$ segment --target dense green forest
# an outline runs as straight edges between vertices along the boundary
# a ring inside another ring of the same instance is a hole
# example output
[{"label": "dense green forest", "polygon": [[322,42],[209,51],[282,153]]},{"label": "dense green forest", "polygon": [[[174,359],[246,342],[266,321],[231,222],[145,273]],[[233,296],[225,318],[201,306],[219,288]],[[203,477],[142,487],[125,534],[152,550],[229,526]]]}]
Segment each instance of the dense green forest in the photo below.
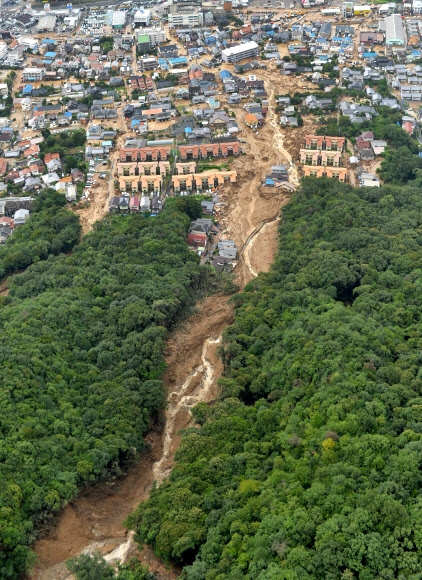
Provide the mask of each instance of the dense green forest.
[{"label": "dense green forest", "polygon": [[422,354],[422,198],[419,189],[409,187],[356,189],[332,180],[307,178],[283,212],[278,255],[271,271],[256,278],[235,298],[236,315],[234,324],[225,331],[221,355],[225,364],[221,400],[213,406],[198,405],[194,411],[198,428],[190,428],[183,437],[172,474],[128,520],[140,543],[148,542],[160,557],[184,566],[183,577],[189,580],[401,580],[422,578]]},{"label": "dense green forest", "polygon": [[12,278],[9,296],[0,297],[0,331],[2,338],[0,348],[0,482],[0,578],[16,578],[33,562],[29,546],[36,536],[37,530],[48,522],[51,515],[77,494],[78,486],[120,471],[143,448],[143,434],[162,408],[163,396],[161,377],[164,366],[163,352],[168,329],[190,311],[198,295],[210,282],[208,271],[198,265],[198,257],[189,251],[185,239],[190,216],[173,210],[170,204],[157,219],[147,219],[139,215],[108,217],[95,225],[93,232],[83,238],[70,256],[52,254]]},{"label": "dense green forest", "polygon": [[17,227],[6,243],[0,246],[0,277],[26,267],[35,262],[46,259],[51,254],[58,254],[71,250],[80,238],[81,228],[78,216],[65,208],[66,202],[65,196],[50,188],[46,188],[35,198],[29,220],[22,226]]}]

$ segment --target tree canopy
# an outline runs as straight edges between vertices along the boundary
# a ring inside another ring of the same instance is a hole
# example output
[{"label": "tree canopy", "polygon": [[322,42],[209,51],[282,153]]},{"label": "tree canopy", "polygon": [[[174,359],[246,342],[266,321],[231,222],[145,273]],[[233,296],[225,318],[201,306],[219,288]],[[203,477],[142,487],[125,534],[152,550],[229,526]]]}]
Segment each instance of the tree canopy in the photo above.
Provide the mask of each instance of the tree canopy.
[{"label": "tree canopy", "polygon": [[77,215],[63,207],[66,203],[65,196],[47,187],[38,195],[33,204],[33,211],[25,224],[16,228],[5,244],[0,245],[0,277],[27,267],[31,264],[45,259],[52,254],[56,255],[71,250],[78,241],[81,234],[81,227]]},{"label": "tree canopy", "polygon": [[[107,217],[96,225],[69,256],[52,254],[12,278],[9,295],[0,298],[0,405],[0,482],[0,578],[17,579],[27,568],[33,559],[29,548],[41,526],[45,526],[54,512],[75,496],[80,485],[98,480],[110,473],[118,474],[127,463],[135,458],[143,446],[143,434],[162,409],[164,398],[161,377],[164,366],[163,352],[168,329],[190,311],[198,295],[208,284],[207,269],[200,267],[198,257],[189,250],[185,240],[189,217],[170,208],[153,220],[137,215]],[[32,216],[26,227],[38,239],[39,235]],[[41,208],[55,201],[49,196],[37,200]],[[57,209],[51,220],[63,210]]]},{"label": "tree canopy", "polygon": [[128,519],[139,543],[149,543],[160,557],[184,566],[182,577],[188,580],[394,580],[418,580],[422,567],[422,433],[421,318],[422,280],[422,200],[419,189],[390,187],[358,189],[326,179],[307,178],[283,211],[278,254],[271,271],[252,280],[242,293],[233,297],[236,309],[235,323],[224,332],[221,354],[225,367],[221,381],[222,399],[213,406],[199,405],[194,410],[197,427],[185,431],[171,476]]},{"label": "tree canopy", "polygon": [[97,553],[92,555],[87,555],[83,554],[78,557],[73,558],[66,562],[68,570],[79,580],[156,580],[156,576],[148,571],[146,567],[142,566],[140,562],[134,558],[124,565],[118,564],[116,571],[110,563],[109,565],[101,554]]}]

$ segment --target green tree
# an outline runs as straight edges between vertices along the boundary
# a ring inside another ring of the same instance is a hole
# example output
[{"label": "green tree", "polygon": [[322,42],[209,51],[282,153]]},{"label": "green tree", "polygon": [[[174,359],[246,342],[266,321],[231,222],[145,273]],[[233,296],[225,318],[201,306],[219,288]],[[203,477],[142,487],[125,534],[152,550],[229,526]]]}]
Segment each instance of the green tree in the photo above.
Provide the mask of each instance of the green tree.
[{"label": "green tree", "polygon": [[329,179],[306,178],[283,211],[278,252],[270,272],[259,275],[234,297],[235,322],[224,331],[220,353],[225,367],[220,383],[222,398],[211,405],[200,404],[193,414],[198,426],[183,433],[171,477],[158,486],[127,520],[139,544],[148,543],[160,557],[183,566],[183,577],[189,580],[241,578],[271,580],[304,578],[311,580],[417,578],[422,566],[420,501],[422,444],[419,403],[422,384],[419,369],[419,343],[422,333],[420,310],[422,269],[422,201],[418,187],[355,188]]},{"label": "green tree", "polygon": [[114,568],[109,564],[108,564],[100,553],[96,553],[92,555],[80,555],[79,557],[73,558],[67,561],[66,564],[70,572],[75,575],[77,580],[103,580],[115,578]]}]

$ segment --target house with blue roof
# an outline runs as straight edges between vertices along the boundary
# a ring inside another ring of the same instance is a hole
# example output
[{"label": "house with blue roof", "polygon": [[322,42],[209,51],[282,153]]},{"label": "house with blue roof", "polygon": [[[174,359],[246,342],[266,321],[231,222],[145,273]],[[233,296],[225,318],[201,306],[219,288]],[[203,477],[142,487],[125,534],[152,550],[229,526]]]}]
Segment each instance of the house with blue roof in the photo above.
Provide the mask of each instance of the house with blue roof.
[{"label": "house with blue roof", "polygon": [[178,57],[176,58],[172,58],[168,60],[169,65],[172,67],[176,66],[176,67],[182,64],[186,64],[188,62],[186,57]]},{"label": "house with blue roof", "polygon": [[31,84],[27,84],[23,89],[22,91],[22,95],[26,96],[31,95],[33,90],[33,86]]},{"label": "house with blue roof", "polygon": [[220,72],[219,70],[219,75],[221,79],[221,80],[230,79],[232,77],[232,73],[231,75],[230,71],[225,70],[221,70]]}]

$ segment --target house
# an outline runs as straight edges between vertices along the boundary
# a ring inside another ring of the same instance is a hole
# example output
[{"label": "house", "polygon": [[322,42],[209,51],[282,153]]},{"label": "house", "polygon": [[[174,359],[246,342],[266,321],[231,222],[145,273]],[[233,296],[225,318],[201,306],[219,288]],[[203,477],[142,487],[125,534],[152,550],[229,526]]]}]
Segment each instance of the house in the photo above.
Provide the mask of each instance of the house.
[{"label": "house", "polygon": [[44,166],[43,162],[42,161],[39,163],[35,163],[35,162],[30,164],[29,168],[31,172],[31,175],[35,176],[39,175],[43,172]]},{"label": "house", "polygon": [[52,160],[56,160],[60,161],[60,157],[59,153],[46,153],[44,156],[44,163],[46,164],[50,162]]},{"label": "house", "polygon": [[411,122],[409,121],[404,121],[402,125],[403,130],[410,136],[414,135],[413,134],[414,128]]},{"label": "house", "polygon": [[151,210],[153,214],[157,214],[161,212],[163,207],[161,199],[157,197],[153,197],[151,203]]},{"label": "house", "polygon": [[113,196],[110,201],[109,204],[109,212],[119,212],[119,204],[120,198],[117,196]]},{"label": "house", "polygon": [[209,125],[212,127],[223,127],[227,125],[231,120],[230,117],[223,112],[219,111],[216,111],[209,119]]},{"label": "house", "polygon": [[70,125],[70,121],[69,117],[65,116],[66,115],[62,115],[57,118],[57,122],[59,126],[68,126]]},{"label": "house", "polygon": [[40,178],[38,177],[29,177],[25,180],[25,184],[22,191],[27,192],[34,192],[39,190],[43,188],[44,187],[42,182]]},{"label": "house", "polygon": [[129,210],[129,197],[125,196],[120,196],[119,199],[119,210],[121,213],[128,212]]},{"label": "house", "polygon": [[75,168],[71,170],[71,175],[73,183],[78,183],[84,181],[85,177],[84,173],[78,169],[76,168]]},{"label": "house", "polygon": [[160,56],[166,59],[173,58],[177,58],[178,56],[178,52],[179,50],[178,45],[174,44],[171,44],[167,45],[160,45],[158,51]]},{"label": "house", "polygon": [[332,99],[326,98],[322,99],[318,99],[313,95],[309,95],[309,96],[305,98],[303,104],[311,109],[314,109],[319,108],[326,109],[331,107],[333,103]]},{"label": "house", "polygon": [[374,138],[374,133],[371,131],[365,131],[361,133],[361,135],[356,138],[356,142],[363,141],[372,141]]},{"label": "house", "polygon": [[357,169],[357,173],[359,180],[359,182],[362,187],[380,187],[380,181],[378,177],[370,173],[368,173],[363,170],[359,171]]},{"label": "house", "polygon": [[360,44],[365,45],[383,44],[384,42],[384,35],[382,32],[378,32],[374,31],[368,32],[362,31],[364,32],[360,32],[359,40]]},{"label": "house", "polygon": [[30,213],[28,209],[18,209],[15,213],[13,217],[14,222],[14,226],[15,228],[21,225],[24,225],[28,220],[30,216]]},{"label": "house", "polygon": [[140,212],[145,212],[150,211],[151,205],[151,201],[149,197],[147,196],[142,196],[140,200]]},{"label": "house", "polygon": [[65,197],[68,202],[76,201],[77,197],[77,190],[75,186],[71,183],[67,182],[66,184],[65,182]]},{"label": "house", "polygon": [[130,213],[138,213],[140,210],[140,200],[138,196],[132,196],[129,202],[129,209]]},{"label": "house", "polygon": [[258,120],[257,116],[253,113],[247,113],[245,116],[244,120],[246,125],[251,128],[255,130],[258,126]]},{"label": "house", "polygon": [[211,201],[202,201],[201,204],[202,209],[203,213],[208,215],[212,215],[214,210],[214,203]]},{"label": "house", "polygon": [[298,127],[298,119],[295,117],[283,115],[283,116],[280,117],[280,124],[284,126],[294,127]]},{"label": "house", "polygon": [[227,271],[228,272],[232,271],[234,265],[232,259],[227,257],[221,256],[217,256],[219,257],[214,258],[211,264],[215,269],[219,272]]},{"label": "house", "polygon": [[60,180],[60,178],[56,172],[52,172],[42,176],[42,181],[46,184],[44,185],[49,186],[53,185]]},{"label": "house", "polygon": [[189,233],[197,233],[204,234],[208,236],[210,234],[212,227],[212,220],[210,219],[202,219],[200,218],[190,223]]},{"label": "house", "polygon": [[233,240],[222,240],[218,242],[217,246],[219,254],[219,257],[227,258],[231,260],[236,259],[237,255],[237,248]]},{"label": "house", "polygon": [[189,246],[198,247],[205,247],[207,243],[208,239],[207,235],[203,233],[197,232],[192,232],[187,235],[187,240],[186,238],[187,243]]},{"label": "house", "polygon": [[385,149],[387,146],[387,142],[383,140],[377,140],[373,139],[371,142],[371,146],[373,150],[375,155],[380,155],[384,153]]},{"label": "house", "polygon": [[358,151],[358,155],[359,159],[363,161],[366,160],[370,160],[374,159],[375,155],[374,151],[371,146],[370,148],[363,148]]},{"label": "house", "polygon": [[230,120],[227,124],[227,130],[229,134],[235,134],[239,132],[239,126],[237,122],[233,120]]},{"label": "house", "polygon": [[50,159],[46,164],[47,168],[50,174],[51,173],[62,169],[62,165],[60,159]]}]

